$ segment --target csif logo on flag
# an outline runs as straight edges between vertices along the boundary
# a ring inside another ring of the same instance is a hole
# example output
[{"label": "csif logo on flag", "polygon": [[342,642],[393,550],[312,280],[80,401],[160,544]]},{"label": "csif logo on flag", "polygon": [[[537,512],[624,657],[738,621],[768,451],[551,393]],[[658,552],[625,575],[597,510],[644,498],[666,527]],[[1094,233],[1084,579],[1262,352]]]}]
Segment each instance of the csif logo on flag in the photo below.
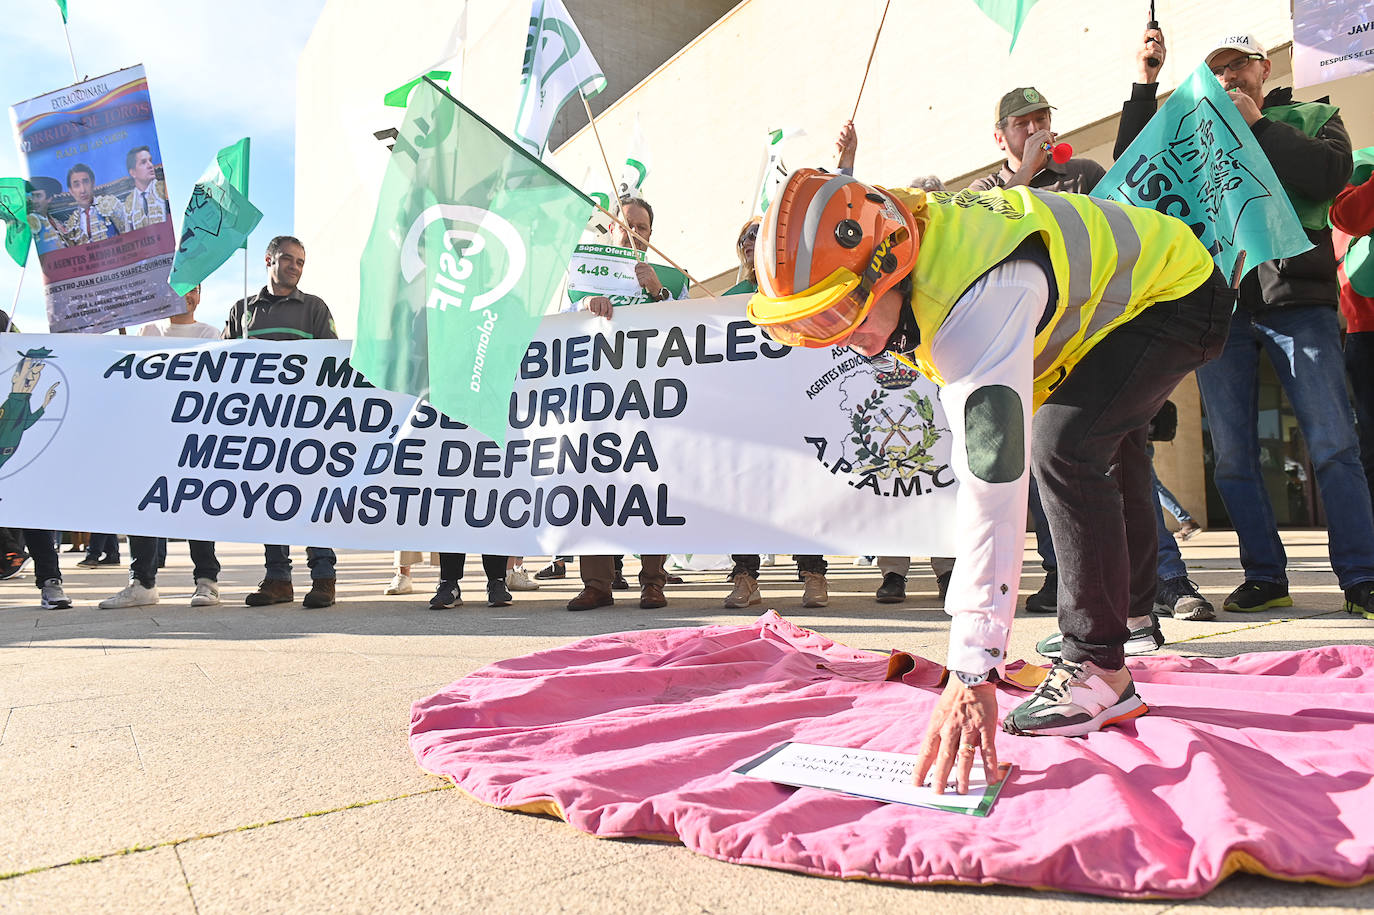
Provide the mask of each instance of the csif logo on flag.
[{"label": "csif logo on flag", "polygon": [[400,263],[403,279],[409,284],[426,275],[426,307],[442,312],[452,308],[474,312],[494,305],[513,290],[525,271],[528,255],[526,246],[516,228],[502,216],[485,209],[465,205],[436,203],[425,208],[409,227],[400,250]]}]

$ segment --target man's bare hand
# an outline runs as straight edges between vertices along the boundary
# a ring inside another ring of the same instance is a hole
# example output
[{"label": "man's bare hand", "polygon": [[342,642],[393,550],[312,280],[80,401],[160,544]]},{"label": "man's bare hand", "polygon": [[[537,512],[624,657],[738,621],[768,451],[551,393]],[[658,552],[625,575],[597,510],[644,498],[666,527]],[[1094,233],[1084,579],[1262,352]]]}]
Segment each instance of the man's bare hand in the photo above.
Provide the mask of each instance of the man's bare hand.
[{"label": "man's bare hand", "polygon": [[641,261],[636,263],[635,272],[636,278],[643,289],[653,298],[657,298],[661,293],[663,286],[652,267],[646,262]]},{"label": "man's bare hand", "polygon": [[1237,107],[1239,113],[1248,125],[1253,126],[1262,116],[1261,111],[1252,98],[1238,88],[1228,89],[1228,94]]},{"label": "man's bare hand", "polygon": [[1053,146],[1057,135],[1049,130],[1038,130],[1027,138],[1021,157],[1021,168],[1018,170],[1028,176],[1033,176],[1043,169],[1049,160],[1050,153],[1046,146]]},{"label": "man's bare hand", "polygon": [[49,405],[54,398],[61,382],[54,382],[46,393],[43,404],[44,409]]},{"label": "man's bare hand", "polygon": [[914,783],[923,784],[929,771],[936,794],[943,794],[952,770],[955,774],[957,793],[967,794],[970,775],[977,751],[981,751],[988,783],[994,785],[1000,776],[995,746],[995,735],[1000,723],[995,686],[991,683],[968,687],[951,674],[945,689],[932,713],[922,748],[917,757]]},{"label": "man's bare hand", "polygon": [[605,296],[593,296],[583,300],[583,304],[584,308],[596,316],[608,319],[612,318],[613,312],[613,307],[609,299]]},{"label": "man's bare hand", "polygon": [[[1158,28],[1147,28],[1144,33],[1142,47],[1137,54],[1137,82],[1141,84],[1157,83],[1159,73],[1166,58],[1167,52],[1163,32]],[[1147,62],[1152,59],[1157,62],[1152,66]]]},{"label": "man's bare hand", "polygon": [[857,134],[852,120],[848,120],[842,127],[835,142],[837,153],[837,167],[843,169],[853,169],[857,148]]}]

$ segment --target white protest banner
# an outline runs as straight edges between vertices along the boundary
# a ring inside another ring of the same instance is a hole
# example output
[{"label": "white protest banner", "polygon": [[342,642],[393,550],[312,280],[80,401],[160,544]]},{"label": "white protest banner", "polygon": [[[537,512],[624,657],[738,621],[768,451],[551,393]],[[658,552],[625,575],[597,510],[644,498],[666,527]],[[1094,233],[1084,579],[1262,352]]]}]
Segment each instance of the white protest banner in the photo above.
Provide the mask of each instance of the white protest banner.
[{"label": "white protest banner", "polygon": [[1295,87],[1301,88],[1374,70],[1374,9],[1367,0],[1293,0],[1293,70]]},{"label": "white protest banner", "polygon": [[[568,298],[575,303],[588,296],[605,295],[616,306],[649,302],[648,297],[635,275],[635,263],[646,260],[644,253],[630,248],[596,244],[580,244],[575,249],[569,266],[568,283]],[[687,284],[686,276],[674,268],[663,265],[651,264],[659,280],[670,292],[673,299],[681,296]]]},{"label": "white protest banner", "polygon": [[612,323],[585,313],[550,317],[526,352],[512,398],[507,444],[502,447],[409,396],[372,389],[350,368],[348,341],[233,341],[184,346],[166,338],[6,335],[19,352],[0,364],[13,389],[0,420],[0,495],[7,525],[238,541],[385,549],[397,547],[504,554],[748,552],[949,555],[953,552],[954,496],[947,427],[931,385],[910,372],[881,374],[848,351],[794,350],[770,342],[742,316],[745,298],[647,304],[619,311]]},{"label": "white protest banner", "polygon": [[11,110],[16,136],[34,192],[30,197],[30,220],[45,283],[49,328],[53,333],[76,332],[99,333],[183,312],[186,305],[167,283],[179,237],[173,228],[146,77],[141,65],[88,80],[14,105]]}]

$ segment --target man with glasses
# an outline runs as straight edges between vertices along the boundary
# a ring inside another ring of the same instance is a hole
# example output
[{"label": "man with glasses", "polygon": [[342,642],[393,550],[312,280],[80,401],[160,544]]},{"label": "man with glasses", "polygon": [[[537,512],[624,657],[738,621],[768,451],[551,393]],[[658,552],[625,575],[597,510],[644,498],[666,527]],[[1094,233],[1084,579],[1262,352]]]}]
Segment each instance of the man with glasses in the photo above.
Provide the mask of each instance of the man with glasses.
[{"label": "man with glasses", "polygon": [[[1251,130],[1284,187],[1314,247],[1302,254],[1259,264],[1240,284],[1238,309],[1222,356],[1196,373],[1216,456],[1215,482],[1238,536],[1245,579],[1225,600],[1223,608],[1238,613],[1292,606],[1286,575],[1286,556],[1261,470],[1257,405],[1260,353],[1267,353],[1298,419],[1327,516],[1330,561],[1345,595],[1344,610],[1364,617],[1374,610],[1374,517],[1345,384],[1338,317],[1339,288],[1328,211],[1352,173],[1351,142],[1336,108],[1324,102],[1294,102],[1291,88],[1263,89],[1272,69],[1264,47],[1248,34],[1237,32],[1218,39],[1204,59]],[[1123,109],[1115,153],[1120,156],[1154,113],[1158,73],[1166,52],[1162,31],[1150,28],[1137,55],[1139,79]]]}]

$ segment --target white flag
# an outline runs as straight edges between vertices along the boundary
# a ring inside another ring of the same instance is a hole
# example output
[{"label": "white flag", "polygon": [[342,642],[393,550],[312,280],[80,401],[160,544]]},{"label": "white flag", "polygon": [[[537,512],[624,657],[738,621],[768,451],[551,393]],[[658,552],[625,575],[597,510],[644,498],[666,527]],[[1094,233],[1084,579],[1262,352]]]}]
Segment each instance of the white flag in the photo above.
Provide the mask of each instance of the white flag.
[{"label": "white flag", "polygon": [[805,135],[803,128],[781,128],[769,131],[764,166],[759,183],[759,189],[756,195],[753,215],[760,216],[769,208],[778,187],[786,181],[789,171],[782,159],[782,145],[788,139]]},{"label": "white flag", "polygon": [[642,190],[650,168],[649,151],[642,130],[639,114],[636,113],[626,160],[619,179],[618,193],[622,199],[628,196],[642,197]]},{"label": "white flag", "polygon": [[604,75],[560,0],[534,0],[522,71],[522,96],[514,133],[517,139],[535,155],[543,154],[552,124],[563,105],[580,93],[589,97],[603,90],[607,84]]}]

